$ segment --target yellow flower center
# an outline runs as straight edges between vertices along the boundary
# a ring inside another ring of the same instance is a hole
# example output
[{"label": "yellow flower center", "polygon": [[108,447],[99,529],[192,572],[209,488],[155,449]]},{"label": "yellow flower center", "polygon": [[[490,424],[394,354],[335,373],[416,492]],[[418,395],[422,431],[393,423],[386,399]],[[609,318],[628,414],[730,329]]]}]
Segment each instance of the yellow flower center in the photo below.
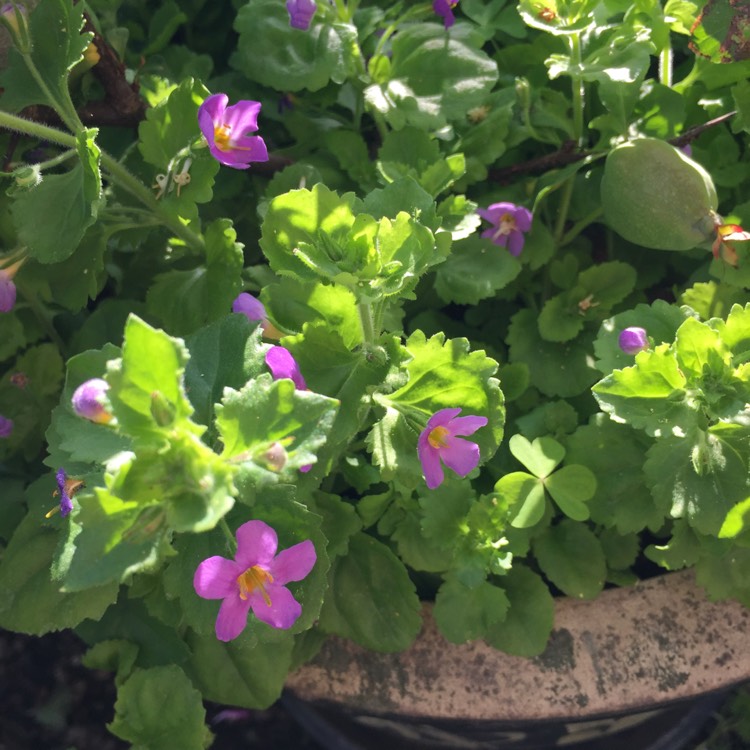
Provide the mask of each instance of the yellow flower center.
[{"label": "yellow flower center", "polygon": [[502,236],[508,235],[517,228],[514,217],[511,214],[507,213],[500,217],[497,231],[493,234],[493,239]]},{"label": "yellow flower center", "polygon": [[217,148],[222,151],[229,151],[231,148],[230,139],[231,141],[231,126],[223,124],[214,127],[214,141]]},{"label": "yellow flower center", "polygon": [[265,570],[257,566],[253,566],[240,575],[236,580],[240,591],[240,598],[246,600],[249,594],[258,589],[259,589],[264,601],[267,606],[271,606],[271,600],[265,588],[268,583],[273,583],[273,577]]},{"label": "yellow flower center", "polygon": [[447,443],[447,439],[450,435],[450,432],[448,428],[444,426],[438,426],[433,428],[428,436],[428,442],[432,448],[438,449],[446,447]]}]

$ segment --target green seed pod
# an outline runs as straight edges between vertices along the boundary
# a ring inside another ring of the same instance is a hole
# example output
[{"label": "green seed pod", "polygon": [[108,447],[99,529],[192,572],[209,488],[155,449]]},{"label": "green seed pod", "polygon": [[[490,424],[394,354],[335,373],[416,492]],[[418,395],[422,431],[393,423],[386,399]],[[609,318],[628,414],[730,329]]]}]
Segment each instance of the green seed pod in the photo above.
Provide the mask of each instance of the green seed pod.
[{"label": "green seed pod", "polygon": [[612,150],[607,157],[601,187],[601,197],[606,220],[610,227],[628,241],[649,248],[665,250],[688,250],[714,238],[717,197],[711,177],[705,169],[667,142],[651,138],[641,138],[621,145]]}]

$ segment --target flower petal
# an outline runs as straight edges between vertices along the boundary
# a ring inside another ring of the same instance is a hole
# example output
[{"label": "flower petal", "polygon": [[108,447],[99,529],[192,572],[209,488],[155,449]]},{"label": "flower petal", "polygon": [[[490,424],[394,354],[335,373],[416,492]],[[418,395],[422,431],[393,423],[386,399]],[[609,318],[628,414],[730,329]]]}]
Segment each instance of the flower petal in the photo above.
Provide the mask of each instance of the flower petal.
[{"label": "flower petal", "polygon": [[193,585],[197,595],[205,599],[220,599],[235,595],[238,589],[236,579],[243,571],[234,561],[218,556],[213,556],[200,563],[194,575]]},{"label": "flower petal", "polygon": [[228,153],[237,158],[241,157],[248,162],[259,162],[268,161],[268,151],[264,139],[260,136],[243,136],[235,142],[233,140],[233,150]]},{"label": "flower petal", "polygon": [[250,321],[261,321],[265,319],[266,315],[266,311],[262,302],[247,292],[242,292],[237,296],[232,305],[232,312],[244,314]]},{"label": "flower petal", "polygon": [[198,112],[198,121],[200,129],[210,145],[214,143],[214,128],[221,123],[224,111],[228,102],[228,95],[221,93],[208,96],[200,106]]},{"label": "flower petal", "polygon": [[302,607],[287,588],[283,586],[269,585],[266,590],[270,600],[270,605],[264,600],[260,591],[254,591],[249,595],[248,600],[256,617],[263,622],[275,628],[282,629],[289,629],[299,617],[302,611]]},{"label": "flower petal", "polygon": [[470,473],[478,465],[480,458],[480,450],[477,444],[467,440],[453,437],[449,437],[446,441],[446,446],[440,453],[442,459],[446,465],[460,476],[463,477]]},{"label": "flower petal", "polygon": [[249,599],[244,600],[240,598],[238,594],[233,595],[225,598],[220,607],[215,626],[215,632],[218,640],[227,642],[232,640],[240,635],[246,626],[248,614],[251,606]]},{"label": "flower petal", "polygon": [[522,206],[518,206],[513,213],[514,218],[517,229],[523,232],[528,232],[531,228],[533,217],[532,212]]},{"label": "flower petal", "polygon": [[222,118],[223,124],[228,125],[231,129],[232,135],[231,141],[234,146],[238,139],[250,132],[258,130],[257,119],[261,109],[260,102],[249,100],[240,100],[235,104],[226,108]]},{"label": "flower petal", "polygon": [[457,417],[451,420],[448,426],[451,435],[461,435],[466,436],[472,434],[482,427],[488,424],[488,418],[479,416],[466,416],[464,417]]},{"label": "flower petal", "polygon": [[299,581],[306,577],[312,569],[317,559],[315,548],[311,540],[306,540],[280,552],[267,569],[273,578],[275,584],[282,585],[290,581]]},{"label": "flower petal", "polygon": [[427,433],[438,426],[447,426],[450,421],[456,417],[463,410],[460,408],[447,408],[435,412],[428,420],[425,430],[422,434]]},{"label": "flower petal", "polygon": [[260,520],[253,520],[242,525],[235,531],[238,545],[235,557],[236,562],[243,571],[258,564],[267,569],[273,559],[277,549],[278,543],[277,535],[273,528]]},{"label": "flower petal", "polygon": [[418,443],[418,454],[422,467],[424,479],[429,489],[433,489],[440,485],[444,479],[444,473],[440,461],[440,454],[438,450],[430,446],[426,438],[422,441],[422,436],[429,434],[427,429],[420,436]]},{"label": "flower petal", "polygon": [[519,230],[513,230],[507,237],[507,245],[510,254],[516,257],[519,256],[525,243],[525,237]]},{"label": "flower petal", "polygon": [[291,379],[294,383],[296,388],[300,390],[306,390],[307,386],[298,364],[291,353],[282,346],[273,346],[266,352],[265,361],[272,373],[275,380],[284,379]]}]

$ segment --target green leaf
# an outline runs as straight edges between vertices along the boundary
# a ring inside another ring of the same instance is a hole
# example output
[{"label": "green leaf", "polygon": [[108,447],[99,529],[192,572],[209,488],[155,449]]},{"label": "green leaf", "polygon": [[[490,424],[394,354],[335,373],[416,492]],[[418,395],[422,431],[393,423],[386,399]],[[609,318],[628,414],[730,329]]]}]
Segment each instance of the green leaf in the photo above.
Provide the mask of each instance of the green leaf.
[{"label": "green leaf", "polygon": [[[48,632],[74,627],[87,618],[97,620],[117,597],[118,585],[114,582],[74,593],[64,592],[58,582],[51,580],[50,569],[54,552],[58,542],[58,535],[53,527],[57,523],[48,523],[34,511],[30,511],[17,528],[4,551],[0,567],[0,626],[6,629],[33,635],[41,635]],[[46,476],[38,481],[49,490],[50,499],[54,482]]]},{"label": "green leaf", "polygon": [[[184,392],[182,377],[188,354],[183,342],[169,336],[163,331],[153,328],[135,315],[131,315],[126,322],[122,361],[111,361],[108,365],[108,380],[111,386],[108,393],[114,413],[122,429],[136,439],[166,441],[165,430],[179,423],[188,423],[193,409]],[[160,395],[173,411],[172,425],[160,425],[154,413],[154,393]],[[198,432],[202,430],[194,424],[192,429]]]},{"label": "green leaf", "polygon": [[656,530],[661,526],[671,504],[656,503],[646,485],[643,471],[644,457],[652,441],[643,434],[625,425],[618,424],[601,415],[601,419],[597,417],[590,425],[580,427],[567,440],[567,460],[572,464],[584,465],[593,472],[596,479],[596,492],[587,504],[591,519],[596,523],[616,528],[622,534],[640,531],[645,528]]},{"label": "green leaf", "polygon": [[293,279],[283,278],[278,283],[270,284],[264,288],[261,296],[270,318],[283,330],[297,333],[301,332],[305,324],[323,322],[342,339],[346,348],[350,350],[362,342],[362,330],[355,297],[352,292],[341,286],[318,283],[299,283]]},{"label": "green leaf", "polygon": [[149,34],[150,44],[141,52],[144,57],[150,56],[164,49],[179,27],[188,21],[188,16],[180,10],[179,6],[172,0],[168,0],[158,7],[150,17],[149,28]]},{"label": "green leaf", "polygon": [[369,649],[387,652],[404,650],[412,643],[418,632],[421,624],[419,599],[403,565],[387,547],[375,539],[362,533],[351,536],[348,554],[335,560],[331,574],[331,585],[320,616],[320,627],[326,631],[351,639]]},{"label": "green leaf", "polygon": [[[238,391],[226,388],[221,404],[216,407],[216,423],[223,446],[222,459],[240,464],[238,482],[244,487],[246,482],[277,482],[284,478],[293,479],[295,471],[316,461],[316,453],[326,440],[334,420],[338,405],[337,401],[309,391],[298,391],[291,380],[285,379],[274,381],[270,374],[264,374],[252,380]],[[286,464],[278,473],[263,468],[263,455],[275,441],[285,445],[288,457]]]},{"label": "green leaf", "polygon": [[750,496],[731,508],[727,514],[718,533],[718,538],[733,538],[744,532],[750,525]]},{"label": "green leaf", "polygon": [[667,570],[676,570],[695,565],[701,555],[701,546],[696,534],[687,521],[679,520],[673,523],[671,539],[664,545],[651,545],[645,549],[645,556]]},{"label": "green leaf", "polygon": [[82,130],[77,139],[77,149],[80,160],[68,173],[47,175],[42,183],[29,191],[18,193],[10,209],[17,229],[19,242],[28,246],[29,256],[42,263],[56,263],[69,258],[78,246],[87,228],[95,222],[99,209],[103,203],[99,167],[100,152],[94,141],[98,130]]},{"label": "green leaf", "polygon": [[585,599],[594,598],[603,589],[606,573],[606,561],[600,542],[591,530],[584,525],[565,518],[559,523],[544,530],[534,541],[534,553],[544,574],[568,596]]},{"label": "green leaf", "polygon": [[531,443],[519,433],[511,437],[509,441],[509,448],[514,457],[528,469],[531,473],[540,478],[547,478],[565,457],[565,450],[561,444],[549,437],[541,437],[536,439]]},{"label": "green leaf", "polygon": [[232,55],[231,64],[252,80],[280,91],[296,92],[302,90],[317,91],[332,81],[341,83],[354,72],[356,63],[357,29],[349,23],[314,20],[307,31],[291,28],[286,8],[274,0],[250,0],[239,10],[234,26],[240,34],[236,52]]},{"label": "green leaf", "polygon": [[651,491],[659,503],[670,504],[672,518],[684,518],[699,532],[714,536],[718,534],[728,513],[734,505],[746,499],[749,493],[747,457],[750,453],[750,437],[733,434],[734,430],[692,430],[684,437],[669,437],[659,440],[649,451],[644,468]]},{"label": "green leaf", "polygon": [[514,565],[507,576],[503,578],[503,588],[511,605],[504,621],[489,628],[485,640],[492,646],[513,655],[530,657],[540,654],[544,649],[552,629],[554,620],[554,603],[547,587],[538,575],[522,565]]},{"label": "green leaf", "polygon": [[455,244],[448,258],[436,269],[435,288],[442,300],[459,304],[476,304],[482,300],[493,296],[513,281],[521,271],[522,266],[518,259],[476,236],[472,236]]},{"label": "green leaf", "polygon": [[536,314],[533,310],[524,309],[514,315],[511,321],[508,337],[511,361],[525,363],[528,367],[532,384],[546,395],[551,396],[569,397],[577,395],[588,389],[597,380],[598,372],[594,367],[590,351],[590,337],[585,333],[571,341],[563,343],[545,341],[539,334]]},{"label": "green leaf", "polygon": [[219,642],[213,634],[202,637],[188,630],[185,640],[191,651],[191,660],[185,667],[191,679],[206,699],[221,704],[251,708],[266,708],[278,699],[289,671],[294,640],[287,635],[276,641],[259,643],[246,632],[233,641],[226,643]]},{"label": "green leaf", "polygon": [[730,598],[737,600],[746,607],[750,604],[750,587],[748,583],[747,571],[750,567],[750,550],[735,547],[731,542],[720,542],[718,548],[714,554],[702,556],[696,563],[696,582],[708,592],[713,601]]},{"label": "green leaf", "polygon": [[481,42],[469,26],[456,26],[448,36],[442,26],[434,23],[421,23],[402,27],[393,40],[390,73],[390,79],[387,83],[370,85],[365,91],[365,99],[369,107],[385,117],[392,127],[399,129],[408,124],[424,129],[433,130],[444,126],[447,121],[463,119],[469,110],[482,104],[498,77],[497,66],[480,48]]},{"label": "green leaf", "polygon": [[438,627],[447,640],[452,643],[460,643],[481,638],[489,628],[505,619],[509,606],[509,601],[504,590],[486,581],[474,588],[469,588],[454,580],[447,580],[440,588],[436,597],[433,613]]},{"label": "green leaf", "polygon": [[196,690],[182,669],[173,665],[143,670],[136,670],[118,689],[114,720],[106,726],[116,736],[133,743],[133,747],[145,750],[155,750],[169,746],[178,746],[187,750],[202,750],[210,745],[212,736],[205,723],[205,713],[200,692]]},{"label": "green leaf", "polygon": [[624,422],[655,436],[668,435],[677,427],[684,431],[697,422],[697,413],[685,390],[686,380],[670,347],[663,343],[650,351],[641,351],[636,356],[634,366],[614,371],[599,382],[591,389],[601,409],[617,421]]},{"label": "green leaf", "polygon": [[174,334],[185,335],[226,315],[242,286],[241,275],[243,264],[243,244],[236,242],[236,233],[229,219],[219,219],[208,226],[205,233],[206,253],[205,264],[189,270],[175,270],[156,276],[147,294],[147,304],[149,312],[160,319],[163,325]]},{"label": "green leaf", "polygon": [[617,369],[622,369],[632,364],[633,356],[623,352],[618,345],[619,334],[628,327],[640,327],[646,329],[649,339],[656,345],[663,343],[671,344],[674,340],[676,331],[692,312],[687,308],[674,305],[661,300],[655,300],[651,305],[637,304],[634,309],[619,313],[603,322],[593,348],[597,358],[597,367],[605,374]]},{"label": "green leaf", "polygon": [[[310,251],[314,252],[313,260],[321,264],[321,268],[329,268],[333,262],[343,257],[343,246],[356,218],[352,209],[356,197],[351,193],[340,196],[319,183],[310,190],[294,190],[276,197],[270,203],[263,224],[260,245],[274,271],[283,276],[289,276],[303,282],[316,282],[320,273],[300,258],[300,248],[305,248],[305,258]],[[336,266],[330,274],[335,275]]]},{"label": "green leaf", "polygon": [[593,473],[585,466],[572,464],[568,464],[557,471],[545,480],[544,485],[546,489],[565,515],[574,520],[581,521],[589,519],[589,510],[586,503],[593,496],[596,489],[596,479]]},{"label": "green leaf", "polygon": [[195,411],[195,417],[201,424],[212,425],[214,418],[214,405],[219,402],[225,388],[239,389],[265,369],[265,347],[261,341],[261,330],[258,325],[249,321],[245,315],[238,314],[227,316],[197,331],[186,339],[185,343],[190,353],[190,358],[185,367],[185,390]]},{"label": "green leaf", "polygon": [[495,485],[494,491],[500,501],[507,503],[510,507],[518,509],[510,524],[517,528],[528,528],[537,524],[544,516],[546,503],[543,483],[531,475],[524,472],[512,472],[501,477]]},{"label": "green leaf", "polygon": [[8,60],[8,65],[0,77],[0,86],[2,90],[2,108],[7,111],[16,112],[32,104],[55,106],[70,101],[68,91],[68,73],[81,59],[93,36],[90,32],[82,34],[84,8],[79,4],[73,4],[72,0],[46,0],[37,5],[28,15],[29,34],[32,42],[30,57],[51,97],[42,88],[25,64],[22,56],[11,44]]}]

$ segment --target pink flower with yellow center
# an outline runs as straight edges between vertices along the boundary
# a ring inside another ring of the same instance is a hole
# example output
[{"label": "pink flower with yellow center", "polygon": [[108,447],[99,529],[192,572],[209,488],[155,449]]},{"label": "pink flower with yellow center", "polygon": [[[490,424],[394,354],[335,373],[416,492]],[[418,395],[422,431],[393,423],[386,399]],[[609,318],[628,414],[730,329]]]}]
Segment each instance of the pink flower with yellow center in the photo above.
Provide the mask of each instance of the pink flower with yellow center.
[{"label": "pink flower with yellow center", "polygon": [[262,521],[254,520],[241,525],[236,531],[237,549],[234,561],[217,555],[202,561],[195,572],[193,584],[197,595],[206,599],[222,599],[215,627],[217,639],[226,642],[238,637],[245,628],[250,609],[258,619],[274,628],[285,629],[291,628],[301,614],[303,608],[284,584],[301,580],[309,574],[317,560],[313,542],[306,540],[276,554],[278,543],[276,531]]},{"label": "pink flower with yellow center", "polygon": [[482,238],[488,238],[495,244],[507,248],[512,255],[519,256],[525,243],[524,233],[530,231],[533,217],[529,209],[507,202],[499,202],[491,205],[486,209],[477,209],[477,215],[494,225],[482,233]]},{"label": "pink flower with yellow center", "polygon": [[462,477],[466,476],[478,465],[480,458],[480,450],[478,445],[470,441],[459,439],[459,436],[469,436],[488,423],[487,418],[478,416],[459,417],[462,408],[447,408],[437,412],[429,419],[425,428],[419,436],[417,448],[425,480],[429,490],[438,487],[444,480],[444,473],[441,462]]},{"label": "pink flower with yellow center", "polygon": [[220,93],[209,96],[201,105],[198,111],[198,120],[200,128],[207,141],[210,152],[221,164],[238,169],[248,169],[251,162],[261,162],[269,160],[265,143],[261,136],[248,136],[247,132],[253,132],[258,129],[257,120],[261,107],[259,102],[248,100],[242,100],[231,106],[227,106],[228,98],[226,94]]}]

